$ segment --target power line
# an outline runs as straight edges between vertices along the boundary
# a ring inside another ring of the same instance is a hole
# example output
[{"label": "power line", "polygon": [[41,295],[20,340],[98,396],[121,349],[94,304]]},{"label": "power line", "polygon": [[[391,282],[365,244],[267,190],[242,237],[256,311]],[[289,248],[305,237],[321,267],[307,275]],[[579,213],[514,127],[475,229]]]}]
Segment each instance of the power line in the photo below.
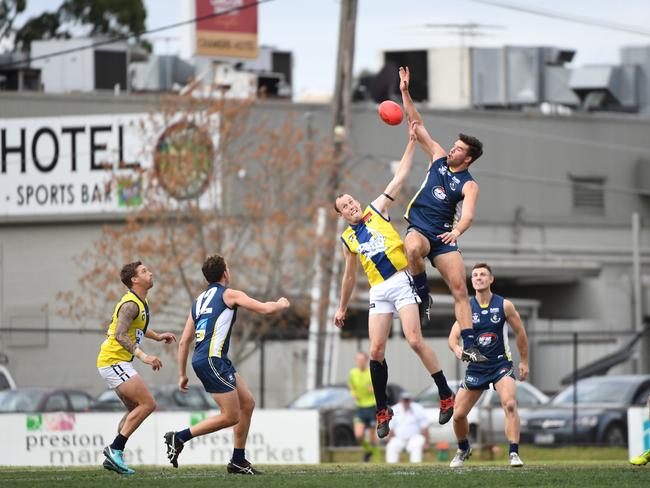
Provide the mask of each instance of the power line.
[{"label": "power line", "polygon": [[650,37],[650,31],[636,26],[606,21],[589,17],[555,11],[553,10],[533,8],[507,2],[492,0],[467,0],[472,2],[535,15],[550,18],[608,29],[649,37]]},{"label": "power line", "polygon": [[223,16],[235,12],[240,11],[266,3],[268,3],[275,0],[257,0],[255,2],[236,7],[230,8],[226,10],[167,25],[139,32],[117,36],[109,39],[92,43],[85,46],[76,47],[50,53],[35,57],[29,57],[26,59],[18,61],[14,61],[0,65],[0,69],[5,69],[17,65],[24,65],[39,60],[46,59],[111,44],[145,35],[159,32],[175,28],[209,19]]}]

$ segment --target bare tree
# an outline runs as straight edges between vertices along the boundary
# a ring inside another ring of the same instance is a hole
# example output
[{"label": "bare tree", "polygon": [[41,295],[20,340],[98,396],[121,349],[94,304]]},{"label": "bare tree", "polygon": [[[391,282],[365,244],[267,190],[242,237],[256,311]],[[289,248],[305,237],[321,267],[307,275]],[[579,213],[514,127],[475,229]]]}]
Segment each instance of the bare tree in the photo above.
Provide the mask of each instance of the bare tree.
[{"label": "bare tree", "polygon": [[154,148],[154,164],[135,175],[116,174],[113,180],[116,190],[134,205],[119,224],[104,226],[99,237],[75,260],[81,269],[78,290],[59,293],[59,314],[86,325],[89,318],[97,319],[96,326],[107,327],[115,302],[123,291],[119,278],[119,270],[124,263],[140,259],[153,269],[156,281],[151,296],[154,327],[182,326],[192,301],[205,286],[200,267],[206,256],[215,253],[224,255],[232,271],[232,286],[243,289],[262,301],[283,295],[293,298],[292,312],[277,320],[242,313],[234,329],[233,359],[241,361],[254,351],[261,336],[280,329],[289,334],[299,333],[306,323],[312,263],[317,248],[331,242],[331,236],[318,243],[315,236],[315,210],[329,203],[322,201],[322,185],[332,168],[331,152],[322,141],[307,136],[296,113],[284,112],[266,117],[253,101],[209,100],[186,96],[167,99],[142,125],[143,132],[151,134],[150,147]]}]

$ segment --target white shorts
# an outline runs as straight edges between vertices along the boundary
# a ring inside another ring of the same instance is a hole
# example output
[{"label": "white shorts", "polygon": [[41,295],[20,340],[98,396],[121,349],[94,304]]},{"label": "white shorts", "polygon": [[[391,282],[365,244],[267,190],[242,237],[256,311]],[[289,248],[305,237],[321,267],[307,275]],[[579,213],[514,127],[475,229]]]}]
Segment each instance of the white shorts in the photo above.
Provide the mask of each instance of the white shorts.
[{"label": "white shorts", "polygon": [[408,272],[403,270],[396,273],[385,281],[370,288],[369,295],[369,314],[380,314],[395,313],[400,310],[403,306],[410,304],[418,304],[420,301],[414,288],[411,276]]},{"label": "white shorts", "polygon": [[124,361],[113,365],[98,368],[99,373],[108,384],[109,388],[114,389],[131,378],[138,374],[131,362]]}]

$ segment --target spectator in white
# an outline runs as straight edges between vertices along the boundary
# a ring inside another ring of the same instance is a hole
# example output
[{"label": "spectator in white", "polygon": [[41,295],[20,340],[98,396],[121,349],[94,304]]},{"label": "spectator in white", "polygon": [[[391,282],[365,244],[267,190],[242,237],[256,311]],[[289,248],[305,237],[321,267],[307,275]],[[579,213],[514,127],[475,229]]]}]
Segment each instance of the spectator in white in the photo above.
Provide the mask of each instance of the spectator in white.
[{"label": "spectator in white", "polygon": [[423,449],[428,449],[429,445],[428,429],[429,425],[429,419],[423,407],[417,403],[412,401],[412,395],[405,391],[400,395],[400,402],[392,407],[394,415],[390,423],[390,431],[389,440],[386,446],[386,460],[389,464],[398,462],[400,453],[405,449],[409,454],[410,462],[422,462]]}]

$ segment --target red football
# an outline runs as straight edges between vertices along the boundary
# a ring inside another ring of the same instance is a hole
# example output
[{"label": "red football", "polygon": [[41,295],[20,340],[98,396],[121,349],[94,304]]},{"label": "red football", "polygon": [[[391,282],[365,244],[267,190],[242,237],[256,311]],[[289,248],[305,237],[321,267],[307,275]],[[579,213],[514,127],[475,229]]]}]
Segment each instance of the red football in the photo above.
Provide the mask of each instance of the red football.
[{"label": "red football", "polygon": [[401,123],[403,119],[403,113],[401,108],[399,104],[390,100],[386,100],[381,103],[378,108],[379,115],[384,122],[390,125],[397,125]]}]

